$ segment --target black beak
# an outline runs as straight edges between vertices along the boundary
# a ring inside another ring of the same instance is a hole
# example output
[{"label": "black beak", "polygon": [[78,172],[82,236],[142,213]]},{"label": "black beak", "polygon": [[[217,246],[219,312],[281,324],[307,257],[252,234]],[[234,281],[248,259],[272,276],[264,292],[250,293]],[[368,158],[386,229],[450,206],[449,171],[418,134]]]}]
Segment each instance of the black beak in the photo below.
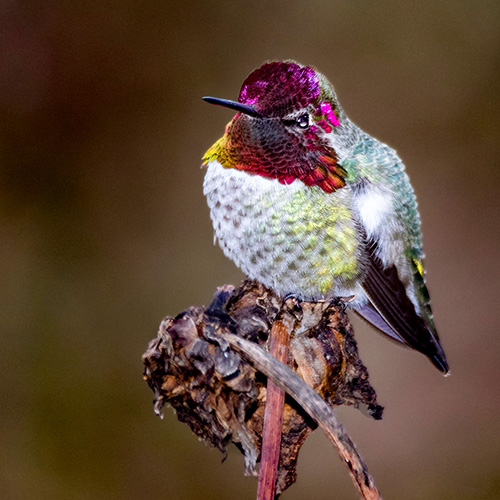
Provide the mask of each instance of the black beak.
[{"label": "black beak", "polygon": [[255,110],[252,106],[244,104],[234,101],[224,99],[212,97],[203,97],[202,99],[206,102],[217,105],[229,108],[256,118],[262,118],[263,116]]}]

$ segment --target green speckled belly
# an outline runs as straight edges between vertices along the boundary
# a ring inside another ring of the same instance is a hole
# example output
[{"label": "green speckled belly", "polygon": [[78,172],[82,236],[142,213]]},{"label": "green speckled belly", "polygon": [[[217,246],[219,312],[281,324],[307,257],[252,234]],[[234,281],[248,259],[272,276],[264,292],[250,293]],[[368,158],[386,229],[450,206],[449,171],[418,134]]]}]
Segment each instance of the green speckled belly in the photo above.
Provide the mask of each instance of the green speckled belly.
[{"label": "green speckled belly", "polygon": [[204,186],[216,236],[225,254],[235,262],[250,278],[258,280],[277,291],[280,295],[295,294],[305,299],[316,299],[329,296],[348,294],[354,286],[359,273],[358,262],[359,251],[357,230],[350,214],[351,195],[349,189],[343,189],[329,195],[317,187],[308,187],[298,181],[288,185],[233,169],[226,169],[215,161],[208,165]]}]

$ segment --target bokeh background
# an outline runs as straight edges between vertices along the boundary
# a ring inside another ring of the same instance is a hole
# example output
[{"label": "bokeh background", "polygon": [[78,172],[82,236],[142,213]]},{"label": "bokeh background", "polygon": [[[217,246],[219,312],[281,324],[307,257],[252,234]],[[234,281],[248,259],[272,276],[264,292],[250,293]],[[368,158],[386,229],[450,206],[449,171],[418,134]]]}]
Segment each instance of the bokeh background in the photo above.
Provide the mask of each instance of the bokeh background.
[{"label": "bokeh background", "polygon": [[[443,379],[424,357],[389,343],[356,320],[356,338],[386,414],[378,423],[349,408],[338,412],[363,454],[385,499],[500,499],[500,303],[500,197],[499,150],[500,116],[500,4],[498,0],[344,1],[198,1],[184,2],[124,0],[42,1],[1,0],[0,9],[0,298],[1,302],[0,407],[0,492],[5,499],[133,499],[150,497],[174,500],[254,498],[257,480],[243,477],[243,459],[233,447],[224,463],[219,452],[204,445],[167,409],[163,422],[153,414],[152,393],[142,379],[141,356],[162,318],[193,305],[208,304],[217,285],[240,282],[242,275],[212,242],[212,227],[202,193],[203,170],[199,169],[201,155],[221,134],[232,112],[202,103],[203,94],[236,99],[243,78],[265,60],[289,58],[315,65],[331,79],[349,116],[364,129],[399,150],[419,198],[427,257],[426,262],[436,319],[453,374]],[[326,438],[318,430],[309,439],[300,456],[297,482],[282,498],[357,498],[347,473]]]}]

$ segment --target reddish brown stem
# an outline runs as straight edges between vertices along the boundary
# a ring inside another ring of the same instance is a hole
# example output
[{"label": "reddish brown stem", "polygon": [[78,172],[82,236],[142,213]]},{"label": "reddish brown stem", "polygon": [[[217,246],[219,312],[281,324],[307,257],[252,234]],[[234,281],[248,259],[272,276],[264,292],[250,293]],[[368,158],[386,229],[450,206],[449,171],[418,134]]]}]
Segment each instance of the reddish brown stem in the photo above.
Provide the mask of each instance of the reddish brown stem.
[{"label": "reddish brown stem", "polygon": [[[226,334],[222,336],[236,349],[247,357],[257,369],[278,383],[280,387],[294,398],[310,416],[314,418],[323,429],[336,448],[342,460],[348,468],[350,475],[362,498],[366,500],[381,500],[381,497],[375,485],[374,481],[357,449],[336,417],[333,411],[324,400],[295,373],[286,366],[276,363],[262,348],[251,342],[231,334]],[[261,497],[266,499],[273,497]]]},{"label": "reddish brown stem", "polygon": [[[277,471],[279,463],[283,415],[285,392],[268,378],[265,413],[262,440],[260,468],[257,495],[257,500],[274,500],[275,495]],[[286,365],[288,359],[288,348],[290,335],[293,324],[290,318],[280,317],[274,321],[270,336],[270,342],[269,353]]]}]

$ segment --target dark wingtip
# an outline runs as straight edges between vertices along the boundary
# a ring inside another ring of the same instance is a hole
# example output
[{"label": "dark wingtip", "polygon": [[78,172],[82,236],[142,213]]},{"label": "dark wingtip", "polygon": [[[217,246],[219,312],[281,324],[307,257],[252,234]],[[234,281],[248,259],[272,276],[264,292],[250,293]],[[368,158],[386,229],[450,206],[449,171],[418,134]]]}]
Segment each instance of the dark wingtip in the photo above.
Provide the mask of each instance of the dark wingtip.
[{"label": "dark wingtip", "polygon": [[433,355],[429,355],[430,360],[436,368],[442,372],[444,376],[449,376],[450,374],[450,370],[446,358],[442,349],[439,350],[442,352],[437,352],[439,353]]},{"label": "dark wingtip", "polygon": [[252,106],[235,101],[214,97],[206,96],[201,99],[208,103],[225,107],[248,115],[254,117],[258,118],[262,118],[262,115],[253,108]]}]

